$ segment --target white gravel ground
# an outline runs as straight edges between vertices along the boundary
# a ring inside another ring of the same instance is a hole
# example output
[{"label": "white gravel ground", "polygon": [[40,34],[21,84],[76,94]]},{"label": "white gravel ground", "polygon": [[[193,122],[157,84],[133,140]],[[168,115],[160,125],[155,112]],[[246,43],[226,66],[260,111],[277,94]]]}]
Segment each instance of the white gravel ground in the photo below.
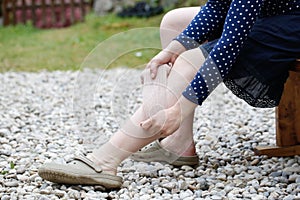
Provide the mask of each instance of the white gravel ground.
[{"label": "white gravel ground", "polygon": [[194,126],[194,135],[196,142],[197,152],[200,158],[200,166],[194,169],[187,166],[176,168],[167,164],[135,162],[129,159],[123,162],[119,169],[119,175],[123,177],[124,183],[120,190],[105,191],[99,186],[70,186],[54,184],[43,180],[37,175],[37,170],[41,164],[50,160],[61,162],[69,161],[76,152],[85,152],[104,142],[120,125],[125,118],[136,109],[141,102],[139,78],[140,70],[116,69],[107,71],[98,71],[84,70],[80,72],[58,72],[22,73],[8,72],[0,75],[0,196],[1,200],[16,199],[140,199],[253,199],[283,199],[287,200],[300,199],[300,157],[278,158],[269,158],[262,156],[255,156],[252,151],[253,146],[275,144],[275,124],[274,109],[257,109],[251,107],[231,94],[224,86],[220,85],[203,105],[197,109]]}]

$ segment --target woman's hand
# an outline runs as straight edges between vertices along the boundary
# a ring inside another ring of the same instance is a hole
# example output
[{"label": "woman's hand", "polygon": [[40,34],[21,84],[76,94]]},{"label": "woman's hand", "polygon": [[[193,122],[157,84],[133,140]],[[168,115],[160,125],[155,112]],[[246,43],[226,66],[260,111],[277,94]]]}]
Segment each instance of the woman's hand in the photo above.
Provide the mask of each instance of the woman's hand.
[{"label": "woman's hand", "polygon": [[158,67],[164,64],[168,64],[169,66],[173,66],[173,65],[175,61],[179,55],[176,54],[167,49],[165,49],[160,52],[154,57],[153,57],[147,65],[147,66],[145,67],[150,69],[151,77],[153,80],[156,76]]},{"label": "woman's hand", "polygon": [[181,96],[177,102],[171,107],[160,111],[155,114],[148,119],[140,123],[140,125],[144,130],[148,131],[151,135],[160,134],[161,137],[166,137],[170,135],[176,131],[180,126],[181,122],[189,115],[194,111],[197,106],[197,105],[185,98],[186,97]]},{"label": "woman's hand", "polygon": [[[160,52],[154,57],[153,57],[147,65],[146,68],[150,69],[151,78],[154,79],[155,79],[157,72],[158,67],[162,65],[167,64],[172,67],[175,61],[180,54],[186,50],[182,44],[177,41],[174,40],[164,49]],[[141,77],[142,82],[143,84],[143,77]]]},{"label": "woman's hand", "polygon": [[158,134],[162,137],[166,137],[170,135],[176,131],[179,127],[181,122],[180,111],[181,113],[180,109],[176,106],[172,106],[172,107],[160,111],[148,119],[140,123],[140,125],[144,130],[148,131],[151,135],[156,135]]}]

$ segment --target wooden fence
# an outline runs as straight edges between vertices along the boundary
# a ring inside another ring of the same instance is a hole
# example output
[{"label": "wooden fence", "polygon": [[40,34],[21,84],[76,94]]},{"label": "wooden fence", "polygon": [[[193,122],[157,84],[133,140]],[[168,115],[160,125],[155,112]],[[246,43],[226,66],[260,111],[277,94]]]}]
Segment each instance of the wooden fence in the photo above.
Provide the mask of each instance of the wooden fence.
[{"label": "wooden fence", "polygon": [[31,21],[33,25],[39,28],[53,28],[66,27],[83,20],[86,13],[90,11],[92,6],[92,0],[2,0],[3,26],[11,25],[15,25],[19,23],[26,23],[29,21]]}]

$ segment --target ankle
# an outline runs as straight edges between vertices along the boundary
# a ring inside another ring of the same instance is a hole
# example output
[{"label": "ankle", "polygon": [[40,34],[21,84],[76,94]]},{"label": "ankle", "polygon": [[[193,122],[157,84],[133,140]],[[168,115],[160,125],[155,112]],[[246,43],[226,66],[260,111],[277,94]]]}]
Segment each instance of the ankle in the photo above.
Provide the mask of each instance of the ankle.
[{"label": "ankle", "polygon": [[196,155],[196,151],[194,141],[184,141],[176,140],[174,139],[170,140],[167,138],[164,139],[160,141],[160,145],[165,149],[174,153],[181,156],[192,156]]},{"label": "ankle", "polygon": [[92,153],[88,154],[87,157],[97,165],[100,166],[103,171],[104,172],[109,174],[116,175],[117,171],[117,166],[113,165],[115,164],[106,160],[102,160],[97,158],[97,156]]},{"label": "ankle", "polygon": [[108,141],[104,144],[98,148],[94,150],[93,151],[89,156],[93,162],[97,165],[102,168],[102,170],[108,173],[111,173],[116,174],[117,168],[122,161],[130,155],[130,152],[128,152],[124,150],[120,147]]}]

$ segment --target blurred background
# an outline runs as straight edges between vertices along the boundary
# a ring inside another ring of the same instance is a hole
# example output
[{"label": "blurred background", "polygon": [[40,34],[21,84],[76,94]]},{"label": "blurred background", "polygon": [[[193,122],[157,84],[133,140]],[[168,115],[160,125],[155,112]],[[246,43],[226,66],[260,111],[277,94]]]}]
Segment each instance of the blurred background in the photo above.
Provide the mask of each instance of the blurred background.
[{"label": "blurred background", "polygon": [[[167,11],[179,7],[204,5],[205,1],[193,0],[114,0],[0,0],[1,7],[0,14],[0,72],[11,71],[34,71],[47,70],[51,71],[56,70],[77,70],[84,59],[97,45],[106,39],[118,33],[130,30],[130,29],[148,27],[158,27],[163,16]],[[158,49],[147,49],[137,52],[131,52],[115,60],[109,67],[110,68],[121,66],[134,67],[148,62],[158,51]],[[144,40],[159,44],[159,34],[150,38],[141,33],[137,39]]]}]

